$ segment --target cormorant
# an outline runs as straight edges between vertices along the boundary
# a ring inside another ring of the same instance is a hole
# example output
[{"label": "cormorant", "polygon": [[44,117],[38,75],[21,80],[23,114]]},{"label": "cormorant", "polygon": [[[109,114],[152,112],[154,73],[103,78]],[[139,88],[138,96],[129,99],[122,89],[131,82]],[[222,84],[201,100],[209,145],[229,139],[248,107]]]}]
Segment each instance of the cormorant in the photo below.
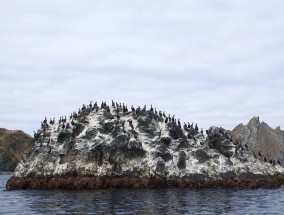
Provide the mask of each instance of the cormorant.
[{"label": "cormorant", "polygon": [[178,121],[178,125],[181,129],[181,124],[179,118]]},{"label": "cormorant", "polygon": [[131,109],[134,114],[135,111],[135,109],[132,104]]},{"label": "cormorant", "polygon": [[155,111],[154,111],[156,115],[158,114],[156,109],[155,107]]},{"label": "cormorant", "polygon": [[196,122],[195,129],[198,133],[199,128],[198,127]]},{"label": "cormorant", "polygon": [[189,131],[188,130],[186,123],[184,123],[184,127],[183,125],[185,131]]},{"label": "cormorant", "polygon": [[165,118],[165,122],[167,125],[168,121],[168,117]]},{"label": "cormorant", "polygon": [[279,159],[277,161],[278,165],[281,165],[281,163]]},{"label": "cormorant", "polygon": [[113,100],[112,101],[112,107],[115,108],[115,104]]},{"label": "cormorant", "polygon": [[174,115],[173,114],[172,121],[173,123],[175,121],[174,117],[176,116]]},{"label": "cormorant", "polygon": [[258,156],[261,157],[262,156],[260,151],[259,153],[258,151]]},{"label": "cormorant", "polygon": [[152,113],[154,109],[153,108],[151,104],[150,110]]},{"label": "cormorant", "polygon": [[92,101],[90,101],[89,107],[92,108]]},{"label": "cormorant", "polygon": [[43,122],[45,125],[47,123],[47,119],[46,116]]},{"label": "cormorant", "polygon": [[163,117],[166,117],[165,110],[163,113]]}]

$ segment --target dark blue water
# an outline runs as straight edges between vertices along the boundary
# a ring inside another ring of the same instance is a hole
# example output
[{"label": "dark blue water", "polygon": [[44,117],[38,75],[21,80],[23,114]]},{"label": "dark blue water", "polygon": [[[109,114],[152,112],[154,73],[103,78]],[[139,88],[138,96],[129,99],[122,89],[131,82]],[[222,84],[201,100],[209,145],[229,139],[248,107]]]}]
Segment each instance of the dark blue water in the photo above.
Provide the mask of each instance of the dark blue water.
[{"label": "dark blue water", "polygon": [[158,189],[119,189],[97,190],[71,191],[63,190],[41,190],[33,191],[29,190],[15,191],[5,191],[5,183],[11,175],[6,173],[0,173],[0,214],[97,214],[284,214],[284,188],[276,189],[259,189],[255,190],[239,189],[198,189],[180,188]]}]

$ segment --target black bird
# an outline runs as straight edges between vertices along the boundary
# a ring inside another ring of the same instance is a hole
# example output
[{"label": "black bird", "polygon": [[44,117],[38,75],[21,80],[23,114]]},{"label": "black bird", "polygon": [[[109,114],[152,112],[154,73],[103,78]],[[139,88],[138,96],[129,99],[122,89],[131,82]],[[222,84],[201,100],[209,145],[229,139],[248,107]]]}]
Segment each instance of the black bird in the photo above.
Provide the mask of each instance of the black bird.
[{"label": "black bird", "polygon": [[259,158],[260,157],[262,156],[260,151],[258,154]]},{"label": "black bird", "polygon": [[186,123],[184,123],[184,127],[183,125],[185,131],[189,131],[188,130]]},{"label": "black bird", "polygon": [[153,108],[151,104],[150,110],[152,113],[154,109]]},{"label": "black bird", "polygon": [[173,123],[175,121],[174,117],[176,116],[174,115],[173,114],[172,121]]},{"label": "black bird", "polygon": [[158,114],[156,109],[155,107],[155,111],[154,111],[156,115]]},{"label": "black bird", "polygon": [[168,117],[165,118],[165,122],[167,125],[168,121]]},{"label": "black bird", "polygon": [[202,135],[203,133],[203,129],[202,127],[200,132],[201,132]]},{"label": "black bird", "polygon": [[265,156],[264,158],[264,162],[267,162],[267,158]]},{"label": "black bird", "polygon": [[178,121],[178,126],[181,127],[181,124],[179,118]]},{"label": "black bird", "polygon": [[271,165],[273,162],[272,160],[269,161]]},{"label": "black bird", "polygon": [[135,111],[135,109],[132,104],[131,109],[134,114]]},{"label": "black bird", "polygon": [[163,117],[166,117],[165,110],[163,113]]},{"label": "black bird", "polygon": [[279,159],[277,161],[278,165],[281,165],[281,163]]}]

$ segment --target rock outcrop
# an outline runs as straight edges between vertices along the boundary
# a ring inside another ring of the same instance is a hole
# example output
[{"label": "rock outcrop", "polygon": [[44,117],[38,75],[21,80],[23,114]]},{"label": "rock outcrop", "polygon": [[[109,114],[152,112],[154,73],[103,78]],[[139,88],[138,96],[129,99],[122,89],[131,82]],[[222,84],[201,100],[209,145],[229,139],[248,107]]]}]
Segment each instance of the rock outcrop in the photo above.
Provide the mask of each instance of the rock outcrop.
[{"label": "rock outcrop", "polygon": [[269,163],[273,162],[278,163],[278,162],[282,163],[284,156],[284,132],[278,127],[274,129],[268,126],[266,123],[262,122],[260,123],[259,117],[253,117],[247,125],[239,124],[231,133],[233,140],[237,141],[242,142],[242,144],[247,146],[257,157],[263,161],[269,162]]},{"label": "rock outcrop", "polygon": [[32,137],[25,133],[21,131],[13,131],[2,128],[0,128],[0,171],[14,171],[14,170],[18,163],[22,158],[23,155],[27,153],[31,149],[31,145]]},{"label": "rock outcrop", "polygon": [[[64,125],[56,123],[40,129],[35,137],[36,143],[33,149],[18,165],[13,175],[6,185],[8,190],[19,189],[61,188],[66,189],[91,189],[115,187],[129,187],[136,188],[140,187],[173,186],[205,187],[224,186],[238,186],[251,188],[262,187],[277,187],[284,184],[283,166],[263,161],[254,155],[253,145],[246,147],[238,145],[234,145],[228,131],[222,128],[212,127],[204,134],[191,127],[181,127],[179,122],[174,119],[170,119],[151,110],[140,109],[129,112],[123,108],[110,108],[103,105],[101,109],[96,106],[85,108],[71,120],[67,120]],[[238,132],[233,131],[234,139]]]}]

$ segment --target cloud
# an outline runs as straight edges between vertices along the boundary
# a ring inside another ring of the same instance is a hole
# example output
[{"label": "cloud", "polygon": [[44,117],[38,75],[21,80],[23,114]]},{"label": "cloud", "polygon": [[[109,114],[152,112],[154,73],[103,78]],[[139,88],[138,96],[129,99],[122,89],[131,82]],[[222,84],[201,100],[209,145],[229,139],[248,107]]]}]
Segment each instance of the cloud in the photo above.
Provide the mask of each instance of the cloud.
[{"label": "cloud", "polygon": [[168,0],[160,1],[139,0],[73,1],[39,1],[31,0],[23,2],[19,0],[12,0],[2,3],[0,10],[0,120],[0,127],[11,129],[21,129],[29,133],[39,128],[40,123],[45,116],[49,117],[67,115],[91,100],[99,102],[112,99],[134,105],[150,104],[167,113],[174,114],[183,121],[197,122],[204,128],[215,125],[231,129],[241,122],[245,123],[256,114],[273,127],[284,124],[280,119],[284,117],[283,107],[284,101],[282,96],[284,76],[283,69],[284,43],[283,2],[279,0],[268,1],[207,1]]}]

